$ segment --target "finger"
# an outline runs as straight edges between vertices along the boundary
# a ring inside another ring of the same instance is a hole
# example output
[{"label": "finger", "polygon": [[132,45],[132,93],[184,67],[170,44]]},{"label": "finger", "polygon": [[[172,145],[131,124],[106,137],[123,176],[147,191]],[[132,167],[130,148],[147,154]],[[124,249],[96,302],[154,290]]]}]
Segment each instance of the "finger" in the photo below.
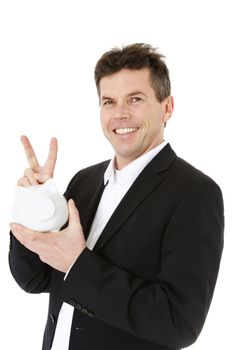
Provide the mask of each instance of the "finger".
[{"label": "finger", "polygon": [[50,236],[46,236],[46,233],[34,232],[35,236],[32,238],[28,238],[27,234],[24,239],[24,246],[31,251],[38,254],[41,258],[41,255],[44,256],[51,254],[51,247],[53,250],[53,247],[51,245],[51,241]]},{"label": "finger", "polygon": [[38,184],[43,184],[52,177],[52,174],[35,173],[34,176],[34,177]]},{"label": "finger", "polygon": [[49,153],[46,161],[44,165],[45,171],[47,173],[51,174],[52,177],[54,172],[57,157],[58,143],[56,138],[51,138],[50,142]]},{"label": "finger", "polygon": [[21,244],[26,245],[26,241],[35,239],[37,233],[34,231],[25,227],[25,226],[15,223],[10,223],[10,227],[12,232],[15,237]]},{"label": "finger", "polygon": [[35,175],[36,175],[32,169],[31,168],[27,168],[26,170],[25,168],[24,174],[24,178],[25,176],[28,180],[31,186],[32,185],[37,185],[38,183],[38,181],[36,179]]},{"label": "finger", "polygon": [[35,252],[39,251],[43,244],[44,246],[45,244],[47,240],[48,242],[51,237],[50,233],[41,232],[35,231],[17,223],[10,223],[10,227],[13,234],[18,241],[26,247],[31,250]]},{"label": "finger", "polygon": [[24,176],[20,178],[17,183],[17,186],[26,187],[32,186],[31,185],[31,183],[30,183],[28,178]]},{"label": "finger", "polygon": [[23,135],[22,135],[20,139],[24,148],[25,152],[30,168],[33,168],[31,169],[36,170],[39,166],[39,164],[36,156],[32,146],[27,136]]},{"label": "finger", "polygon": [[70,224],[73,225],[81,225],[80,220],[80,218],[78,210],[75,205],[74,201],[71,199],[70,198],[68,202],[69,216],[69,226]]},{"label": "finger", "polygon": [[12,233],[17,240],[24,246],[28,249],[35,253],[39,254],[40,248],[40,243],[39,245],[36,239],[36,232],[30,230],[29,233],[27,228],[21,225],[17,224],[10,224],[11,229]]}]

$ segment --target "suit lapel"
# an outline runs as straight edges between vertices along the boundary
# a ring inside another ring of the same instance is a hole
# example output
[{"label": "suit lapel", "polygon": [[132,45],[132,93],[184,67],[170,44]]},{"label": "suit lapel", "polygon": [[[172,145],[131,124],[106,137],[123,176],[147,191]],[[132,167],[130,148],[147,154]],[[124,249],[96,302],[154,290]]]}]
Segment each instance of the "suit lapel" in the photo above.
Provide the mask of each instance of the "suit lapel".
[{"label": "suit lapel", "polygon": [[159,174],[168,168],[172,162],[176,157],[176,155],[168,144],[144,169],[135,181],[118,206],[109,220],[104,229],[94,248],[94,251],[100,251],[107,242],[119,229],[133,212],[143,201],[161,182],[164,178]]},{"label": "suit lapel", "polygon": [[103,163],[101,168],[98,167],[95,172],[92,173],[91,178],[88,179],[88,187],[85,186],[85,200],[84,202],[80,201],[82,202],[82,207],[78,210],[80,210],[80,216],[82,219],[81,221],[86,240],[87,239],[97,208],[103,192],[104,188],[104,173],[106,169],[109,162],[110,161],[107,161]]}]

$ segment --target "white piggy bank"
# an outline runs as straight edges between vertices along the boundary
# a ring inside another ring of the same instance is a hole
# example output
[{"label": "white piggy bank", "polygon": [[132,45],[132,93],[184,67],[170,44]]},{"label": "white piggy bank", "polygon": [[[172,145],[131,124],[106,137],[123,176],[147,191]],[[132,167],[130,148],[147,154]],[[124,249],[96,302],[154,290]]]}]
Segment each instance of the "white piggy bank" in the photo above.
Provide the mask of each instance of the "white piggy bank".
[{"label": "white piggy bank", "polygon": [[25,187],[17,186],[15,192],[15,198],[12,210],[13,222],[21,224],[34,230],[43,232],[48,231],[58,231],[67,222],[68,216],[68,209],[67,202],[64,196],[58,192],[53,179],[49,179],[44,184]]}]

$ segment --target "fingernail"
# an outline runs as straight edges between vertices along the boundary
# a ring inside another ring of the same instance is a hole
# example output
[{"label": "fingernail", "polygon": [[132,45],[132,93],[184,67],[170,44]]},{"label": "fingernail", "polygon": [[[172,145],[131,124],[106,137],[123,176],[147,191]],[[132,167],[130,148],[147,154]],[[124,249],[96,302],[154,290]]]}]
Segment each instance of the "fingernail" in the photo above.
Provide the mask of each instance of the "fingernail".
[{"label": "fingernail", "polygon": [[73,199],[69,199],[69,201],[68,202],[73,205],[74,205],[74,203]]}]

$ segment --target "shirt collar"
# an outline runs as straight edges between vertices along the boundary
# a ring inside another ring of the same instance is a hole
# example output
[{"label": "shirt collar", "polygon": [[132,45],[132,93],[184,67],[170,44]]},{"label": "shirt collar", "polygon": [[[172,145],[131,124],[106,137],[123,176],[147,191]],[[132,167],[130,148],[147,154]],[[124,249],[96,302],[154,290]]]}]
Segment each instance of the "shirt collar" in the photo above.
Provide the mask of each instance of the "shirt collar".
[{"label": "shirt collar", "polygon": [[107,183],[111,178],[118,182],[123,183],[129,183],[129,182],[133,183],[136,178],[149,162],[166,146],[168,142],[164,140],[162,143],[133,161],[126,166],[120,171],[116,170],[115,163],[115,157],[112,158],[105,172],[104,177],[104,185],[108,184]]},{"label": "shirt collar", "polygon": [[114,177],[115,169],[115,157],[113,157],[110,162],[104,174],[104,185],[106,185],[109,180],[113,175]]}]

